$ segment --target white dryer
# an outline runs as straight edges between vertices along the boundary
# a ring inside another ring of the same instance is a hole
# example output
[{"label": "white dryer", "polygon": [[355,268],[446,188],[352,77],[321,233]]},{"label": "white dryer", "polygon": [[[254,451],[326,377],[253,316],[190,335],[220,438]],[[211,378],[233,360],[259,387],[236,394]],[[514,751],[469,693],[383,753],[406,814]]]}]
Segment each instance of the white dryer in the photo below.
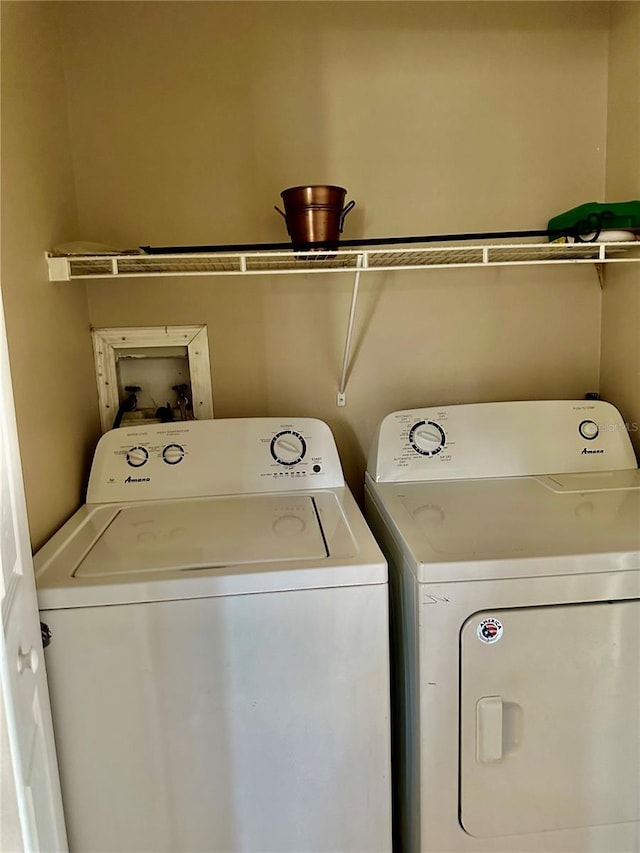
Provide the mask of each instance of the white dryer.
[{"label": "white dryer", "polygon": [[190,422],[119,429],[104,435],[97,446],[86,502],[35,557],[41,618],[52,635],[45,652],[70,846],[75,851],[296,851],[389,851],[391,846],[388,603],[387,565],[345,483],[333,437],[327,425],[315,419],[258,418]]},{"label": "white dryer", "polygon": [[392,678],[398,834],[402,851],[610,852],[640,850],[640,476],[625,424],[617,410],[606,402],[585,400],[476,404],[395,412],[383,420],[369,458],[365,495],[366,516],[389,561],[392,621]]}]

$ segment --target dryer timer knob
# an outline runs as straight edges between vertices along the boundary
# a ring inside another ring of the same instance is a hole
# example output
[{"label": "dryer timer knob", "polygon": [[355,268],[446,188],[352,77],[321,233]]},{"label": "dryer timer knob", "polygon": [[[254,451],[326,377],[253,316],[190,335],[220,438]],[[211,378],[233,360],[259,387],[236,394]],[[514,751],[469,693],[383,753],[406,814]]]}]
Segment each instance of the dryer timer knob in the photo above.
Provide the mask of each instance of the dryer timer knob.
[{"label": "dryer timer knob", "polygon": [[433,456],[441,452],[446,442],[446,436],[444,431],[440,425],[432,421],[427,420],[423,420],[415,423],[411,428],[409,434],[409,442],[414,451],[423,456]]}]

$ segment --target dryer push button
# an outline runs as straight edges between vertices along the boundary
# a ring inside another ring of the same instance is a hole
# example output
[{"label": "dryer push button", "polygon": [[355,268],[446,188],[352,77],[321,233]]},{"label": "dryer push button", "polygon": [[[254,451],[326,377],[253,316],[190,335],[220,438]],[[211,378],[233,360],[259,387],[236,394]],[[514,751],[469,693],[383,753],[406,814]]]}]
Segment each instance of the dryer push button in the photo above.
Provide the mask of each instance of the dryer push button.
[{"label": "dryer push button", "polygon": [[578,429],[581,436],[587,440],[593,440],[599,435],[599,426],[592,420],[583,420],[579,425]]}]

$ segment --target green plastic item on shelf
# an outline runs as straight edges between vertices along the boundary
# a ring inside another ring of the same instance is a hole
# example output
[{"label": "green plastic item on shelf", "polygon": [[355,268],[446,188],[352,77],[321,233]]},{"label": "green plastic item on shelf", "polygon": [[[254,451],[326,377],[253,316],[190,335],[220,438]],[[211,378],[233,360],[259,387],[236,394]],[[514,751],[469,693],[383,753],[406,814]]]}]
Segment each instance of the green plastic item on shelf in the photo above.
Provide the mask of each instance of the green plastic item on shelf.
[{"label": "green plastic item on shelf", "polygon": [[577,238],[584,235],[598,235],[601,231],[618,230],[640,231],[640,200],[633,200],[625,202],[617,202],[605,203],[589,202],[562,213],[548,221],[549,241],[564,240],[568,235]]}]

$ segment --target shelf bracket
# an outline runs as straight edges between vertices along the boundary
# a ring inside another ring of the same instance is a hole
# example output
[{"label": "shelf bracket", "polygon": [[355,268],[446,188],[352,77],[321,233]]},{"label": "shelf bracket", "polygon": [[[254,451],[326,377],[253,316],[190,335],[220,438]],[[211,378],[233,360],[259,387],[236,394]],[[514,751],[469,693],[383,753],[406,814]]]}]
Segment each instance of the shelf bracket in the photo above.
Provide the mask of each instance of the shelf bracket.
[{"label": "shelf bracket", "polygon": [[69,262],[67,257],[53,257],[47,254],[45,255],[48,264],[49,276],[49,281],[67,281],[70,279],[69,270]]},{"label": "shelf bracket", "polygon": [[364,264],[364,254],[359,253],[357,259],[348,321],[343,356],[342,367],[340,377],[339,386],[336,399],[336,405],[343,408],[346,404],[346,394],[345,392],[351,347],[358,295],[361,272]]},{"label": "shelf bracket", "polygon": [[600,287],[602,289],[604,288],[605,278],[605,263],[594,263],[595,269],[597,274]]}]

